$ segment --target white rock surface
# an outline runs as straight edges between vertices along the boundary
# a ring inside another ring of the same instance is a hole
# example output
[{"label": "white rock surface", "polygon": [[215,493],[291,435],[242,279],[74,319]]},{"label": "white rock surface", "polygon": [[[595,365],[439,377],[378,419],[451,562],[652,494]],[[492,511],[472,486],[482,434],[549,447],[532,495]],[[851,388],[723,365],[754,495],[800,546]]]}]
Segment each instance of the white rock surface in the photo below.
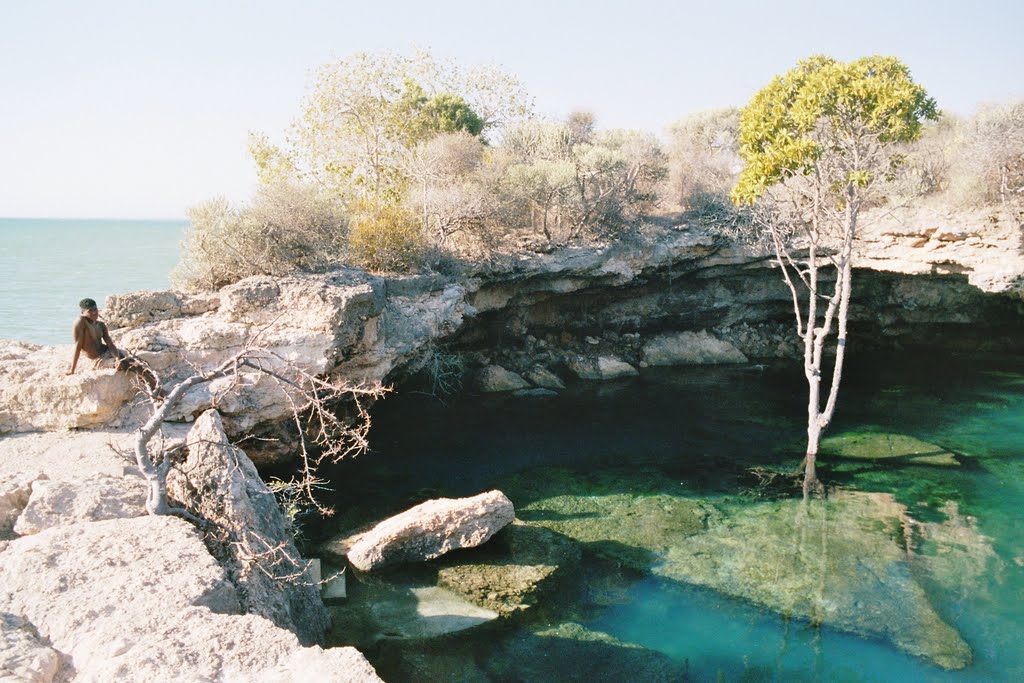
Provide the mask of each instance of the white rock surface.
[{"label": "white rock surface", "polygon": [[15,681],[27,683],[48,683],[53,680],[60,668],[60,656],[58,652],[42,643],[32,627],[23,620],[12,614],[0,612],[0,681]]},{"label": "white rock surface", "polygon": [[[232,446],[225,433],[218,413],[211,409],[198,418],[187,437],[188,457],[182,465],[171,470],[168,477],[168,493],[174,499],[187,502],[188,509],[202,518],[216,524],[227,537],[221,544],[221,557],[230,579],[238,589],[242,612],[265,616],[279,626],[295,632],[304,644],[320,643],[330,625],[329,616],[319,596],[316,578],[310,575],[309,565],[299,554],[283,514],[272,493],[262,480],[252,462],[241,449]],[[297,581],[284,580],[295,575],[306,577]]]},{"label": "white rock surface", "polygon": [[13,531],[21,536],[38,533],[48,528],[90,521],[137,517],[145,515],[146,483],[141,477],[115,477],[104,474],[95,474],[80,481],[58,480],[38,480],[33,483],[31,495],[26,506],[14,525]]},{"label": "white rock surface", "polygon": [[308,681],[306,670],[324,671],[329,681],[379,681],[367,661],[350,647],[325,653],[318,648],[302,648],[294,635],[255,615],[238,615],[238,595],[219,565],[211,557],[191,525],[175,518],[149,516],[59,527],[12,541],[0,557],[0,611],[20,617],[66,659],[63,678],[78,681],[164,681],[231,680]]},{"label": "white rock surface", "polygon": [[0,537],[11,531],[17,519],[28,504],[34,483],[41,479],[45,479],[46,475],[40,472],[32,472],[26,473],[16,472],[6,475],[0,474]]},{"label": "white rock surface", "polygon": [[687,365],[701,365],[731,363],[745,363],[749,359],[730,342],[719,339],[703,330],[696,333],[690,331],[654,337],[643,346],[643,361],[650,366]]},{"label": "white rock surface", "polygon": [[348,560],[357,570],[370,571],[392,564],[433,559],[455,549],[473,547],[485,542],[498,531],[513,520],[515,515],[512,503],[502,492],[494,490],[468,498],[454,499],[441,498],[427,501],[380,523],[359,538],[348,551]]}]

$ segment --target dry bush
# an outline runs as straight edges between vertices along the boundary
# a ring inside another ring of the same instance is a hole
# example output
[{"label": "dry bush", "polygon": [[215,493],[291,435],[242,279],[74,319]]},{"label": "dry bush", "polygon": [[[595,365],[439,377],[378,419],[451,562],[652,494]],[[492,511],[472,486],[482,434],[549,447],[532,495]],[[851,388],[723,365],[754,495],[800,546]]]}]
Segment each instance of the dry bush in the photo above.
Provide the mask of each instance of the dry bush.
[{"label": "dry bush", "polygon": [[958,142],[954,149],[949,189],[950,199],[961,206],[977,206],[1001,202],[1024,202],[1024,100],[1007,104],[982,108],[975,116],[964,123]]},{"label": "dry bush", "polygon": [[390,203],[382,205],[361,204],[355,207],[350,225],[348,240],[348,254],[352,262],[371,271],[382,272],[406,271],[421,264],[425,258],[428,246],[420,221],[406,208],[397,204]]},{"label": "dry bush", "polygon": [[188,210],[190,224],[182,243],[182,260],[172,275],[173,284],[188,290],[213,290],[255,274],[282,275],[296,271],[317,272],[337,265],[343,261],[347,225],[343,212],[338,205],[307,187],[283,181],[261,187],[250,205],[235,210],[224,198],[214,198]]},{"label": "dry bush", "polygon": [[682,209],[692,210],[712,205],[723,206],[742,166],[742,161],[738,153],[739,110],[735,108],[725,108],[696,113],[668,126],[669,142],[667,151],[668,159],[668,200]]}]

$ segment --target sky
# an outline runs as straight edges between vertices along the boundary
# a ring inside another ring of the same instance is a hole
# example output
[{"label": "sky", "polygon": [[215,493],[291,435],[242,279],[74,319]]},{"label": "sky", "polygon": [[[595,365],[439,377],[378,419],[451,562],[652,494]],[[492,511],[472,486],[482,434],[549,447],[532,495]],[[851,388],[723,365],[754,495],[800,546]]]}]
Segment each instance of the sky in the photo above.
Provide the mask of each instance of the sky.
[{"label": "sky", "polygon": [[873,54],[897,55],[945,111],[968,116],[980,104],[1024,98],[1024,3],[1017,0],[871,0],[819,1],[689,0],[565,1],[554,0],[402,2],[388,0],[336,1],[189,0],[159,1],[4,0],[0,13],[0,217],[180,218],[189,207],[216,195],[244,203],[255,186],[255,171],[246,149],[249,131],[263,131],[278,141],[299,110],[314,67],[362,51],[427,49],[468,66],[493,62],[519,78],[535,99],[538,114],[559,118],[578,108],[593,111],[599,127],[639,128],[662,134],[666,124],[705,109],[743,105],[762,86],[803,58],[820,52],[845,61]]}]

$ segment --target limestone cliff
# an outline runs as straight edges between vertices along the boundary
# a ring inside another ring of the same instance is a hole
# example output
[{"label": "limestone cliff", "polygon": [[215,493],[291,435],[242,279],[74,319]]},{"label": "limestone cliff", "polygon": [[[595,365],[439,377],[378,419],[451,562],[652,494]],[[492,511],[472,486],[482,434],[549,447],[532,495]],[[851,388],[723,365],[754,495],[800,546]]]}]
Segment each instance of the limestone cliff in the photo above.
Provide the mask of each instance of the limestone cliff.
[{"label": "limestone cliff", "polygon": [[[790,297],[767,255],[725,240],[711,227],[686,224],[642,230],[635,238],[602,248],[568,249],[469,268],[456,275],[373,276],[357,270],[280,278],[254,277],[202,296],[168,292],[144,292],[112,297],[104,313],[120,345],[152,365],[166,385],[188,374],[194,366],[213,367],[253,341],[307,372],[344,378],[353,383],[395,381],[420,365],[438,343],[477,353],[481,366],[497,358],[523,374],[559,371],[583,377],[603,377],[600,366],[623,368],[668,362],[731,362],[794,355]],[[865,346],[921,344],[1019,349],[1024,279],[1020,224],[1003,214],[957,215],[919,211],[867,214],[860,241],[851,319],[854,341]],[[109,370],[63,374],[71,348],[14,344],[0,358],[0,433],[112,425],[134,426],[140,418],[131,398],[136,394],[124,376]],[[290,409],[281,392],[269,391],[271,378],[254,376],[247,392],[222,394],[228,379],[198,387],[186,395],[171,419],[185,422],[216,405],[231,436],[257,432],[285,420]]]}]

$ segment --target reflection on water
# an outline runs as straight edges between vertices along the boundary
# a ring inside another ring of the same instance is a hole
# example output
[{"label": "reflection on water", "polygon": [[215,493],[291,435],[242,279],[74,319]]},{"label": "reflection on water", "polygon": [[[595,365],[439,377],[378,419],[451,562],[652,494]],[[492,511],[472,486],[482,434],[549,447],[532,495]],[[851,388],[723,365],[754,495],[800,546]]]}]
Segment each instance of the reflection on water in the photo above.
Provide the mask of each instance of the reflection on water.
[{"label": "reflection on water", "polygon": [[573,387],[555,400],[473,397],[445,406],[421,396],[391,397],[375,411],[374,452],[336,470],[341,529],[357,525],[437,495],[469,495],[497,485],[511,497],[524,524],[544,528],[579,546],[584,554],[557,589],[500,626],[423,641],[388,641],[367,652],[387,680],[679,680],[1024,680],[1024,646],[1017,636],[1024,619],[1024,534],[1019,523],[1024,497],[1024,360],[901,355],[855,359],[849,368],[821,473],[844,488],[799,522],[800,501],[749,496],[750,467],[796,466],[801,449],[802,379],[798,369],[696,368],[646,374],[622,385]]}]

